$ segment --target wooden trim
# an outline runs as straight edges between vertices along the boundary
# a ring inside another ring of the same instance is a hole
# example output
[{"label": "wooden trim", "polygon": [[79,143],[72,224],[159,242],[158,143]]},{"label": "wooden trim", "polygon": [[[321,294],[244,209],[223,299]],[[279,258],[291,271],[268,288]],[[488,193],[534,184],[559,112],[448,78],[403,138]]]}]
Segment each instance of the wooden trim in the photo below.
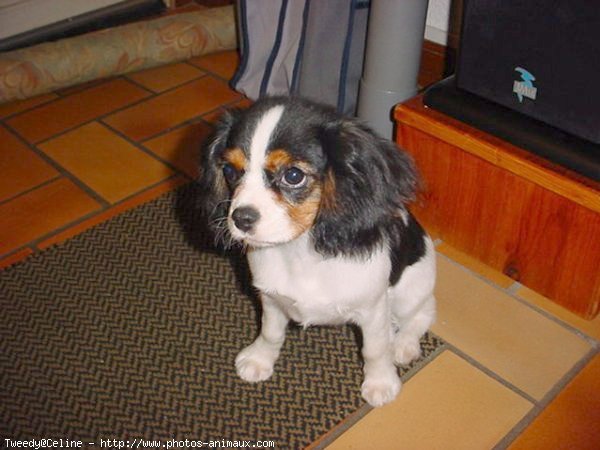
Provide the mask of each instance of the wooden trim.
[{"label": "wooden trim", "polygon": [[528,152],[443,114],[425,107],[422,101],[422,96],[418,96],[403,104],[396,106],[394,114],[395,120],[434,136],[450,144],[458,147],[493,164],[545,188],[595,212],[600,212],[600,184],[594,181]]},{"label": "wooden trim", "polygon": [[413,156],[423,180],[419,201],[411,209],[425,228],[449,244],[587,319],[594,318],[600,309],[600,184],[436,111],[424,107],[421,95],[397,107],[394,114],[397,123],[396,142]]}]

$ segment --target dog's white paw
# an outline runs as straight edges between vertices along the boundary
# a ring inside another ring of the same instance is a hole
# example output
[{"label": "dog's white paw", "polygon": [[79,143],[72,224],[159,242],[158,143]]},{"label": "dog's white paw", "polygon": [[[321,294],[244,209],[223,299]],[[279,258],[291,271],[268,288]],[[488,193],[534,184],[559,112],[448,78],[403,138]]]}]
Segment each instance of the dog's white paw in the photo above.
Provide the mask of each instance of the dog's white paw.
[{"label": "dog's white paw", "polygon": [[398,376],[394,374],[394,377],[378,378],[366,378],[361,387],[361,395],[371,406],[378,407],[393,401],[399,393],[401,386],[401,382]]},{"label": "dog's white paw", "polygon": [[395,337],[393,346],[394,350],[394,363],[397,365],[406,365],[421,357],[421,349],[419,339],[415,339],[414,337],[399,335]]},{"label": "dog's white paw", "polygon": [[267,380],[273,373],[274,364],[278,354],[260,345],[255,342],[241,351],[237,356],[235,362],[236,370],[239,377],[248,382],[258,382]]}]

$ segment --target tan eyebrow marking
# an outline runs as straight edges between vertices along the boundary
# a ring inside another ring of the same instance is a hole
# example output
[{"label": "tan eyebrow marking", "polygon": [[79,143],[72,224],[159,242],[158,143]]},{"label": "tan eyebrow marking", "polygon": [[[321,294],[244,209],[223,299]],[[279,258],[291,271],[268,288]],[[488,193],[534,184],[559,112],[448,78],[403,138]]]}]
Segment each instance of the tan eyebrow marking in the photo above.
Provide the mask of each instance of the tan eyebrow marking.
[{"label": "tan eyebrow marking", "polygon": [[244,153],[240,148],[233,148],[225,150],[223,157],[226,161],[230,164],[239,172],[246,170],[247,162],[248,162]]},{"label": "tan eyebrow marking", "polygon": [[294,160],[289,152],[283,149],[275,149],[270,152],[267,156],[265,162],[265,169],[271,172],[275,172],[282,167],[288,166],[292,164]]}]

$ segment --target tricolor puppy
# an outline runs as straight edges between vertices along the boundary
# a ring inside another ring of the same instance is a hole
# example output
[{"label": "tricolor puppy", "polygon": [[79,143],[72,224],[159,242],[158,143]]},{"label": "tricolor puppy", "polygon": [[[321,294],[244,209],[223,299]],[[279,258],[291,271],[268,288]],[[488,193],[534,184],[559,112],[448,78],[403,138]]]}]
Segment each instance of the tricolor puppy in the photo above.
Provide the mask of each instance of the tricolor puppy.
[{"label": "tricolor puppy", "polygon": [[435,257],[432,241],[405,207],[415,194],[416,176],[410,158],[391,143],[378,137],[359,120],[338,115],[333,109],[299,99],[272,97],[258,101],[245,111],[233,111],[225,114],[203,152],[200,181],[209,222],[220,240],[227,245],[240,242],[246,250],[254,285],[260,292],[262,304],[262,327],[258,338],[238,354],[235,363],[239,376],[250,383],[270,378],[284,340],[288,322],[292,320],[304,325],[355,323],[361,328],[363,336],[364,380],[361,390],[363,398],[373,406],[382,405],[396,398],[401,386],[395,365],[406,364],[420,356],[419,340],[433,322],[435,315]]}]

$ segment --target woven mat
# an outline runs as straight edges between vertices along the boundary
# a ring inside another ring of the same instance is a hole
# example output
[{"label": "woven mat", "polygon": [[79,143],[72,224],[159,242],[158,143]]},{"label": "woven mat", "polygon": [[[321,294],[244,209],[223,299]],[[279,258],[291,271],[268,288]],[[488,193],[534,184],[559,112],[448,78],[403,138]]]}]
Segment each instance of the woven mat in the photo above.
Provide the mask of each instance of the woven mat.
[{"label": "woven mat", "polygon": [[[257,384],[243,383],[236,375],[233,361],[238,351],[253,340],[258,331],[258,308],[243,258],[238,255],[223,255],[209,249],[194,209],[194,187],[190,185],[125,213],[0,273],[0,309],[2,316],[0,331],[0,438],[61,438],[100,443],[99,439],[167,439],[276,441],[277,448],[303,448],[364,406],[359,393],[362,375],[356,330],[351,326],[303,328],[292,326],[271,380]],[[437,354],[444,343],[429,334],[422,341],[425,360]],[[420,363],[401,372],[407,378]]]}]

